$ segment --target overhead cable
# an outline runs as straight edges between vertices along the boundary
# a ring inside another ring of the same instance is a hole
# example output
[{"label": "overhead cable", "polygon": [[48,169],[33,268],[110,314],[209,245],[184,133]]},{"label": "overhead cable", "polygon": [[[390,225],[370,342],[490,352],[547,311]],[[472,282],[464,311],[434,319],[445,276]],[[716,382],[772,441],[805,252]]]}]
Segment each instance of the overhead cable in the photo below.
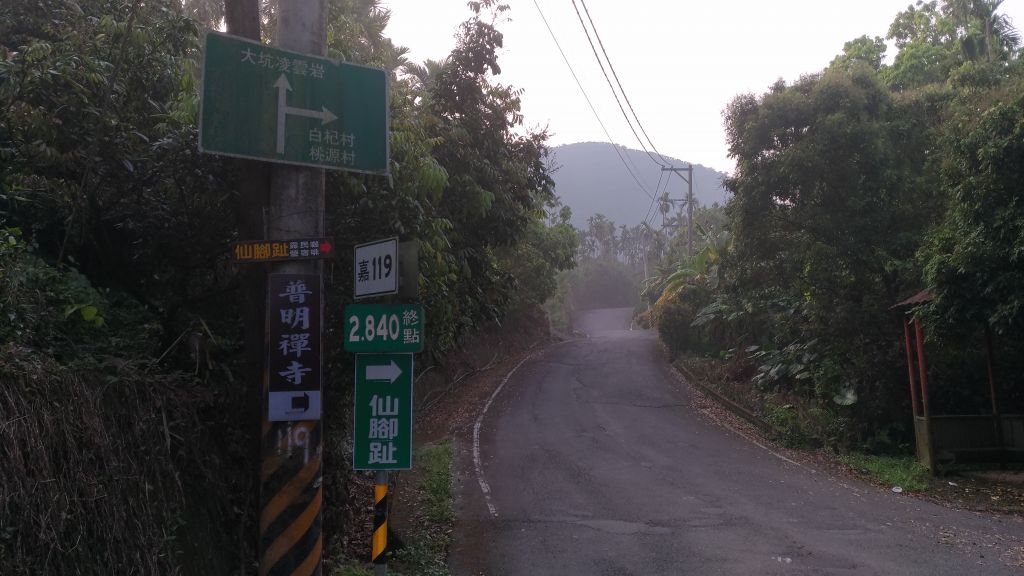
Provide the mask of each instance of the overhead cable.
[{"label": "overhead cable", "polygon": [[664,168],[670,165],[655,158],[648,149],[643,140],[637,132],[618,95],[606,70],[603,62],[591,37],[590,32],[585,23],[577,5],[576,0],[572,0],[572,4],[592,50],[594,56],[598,63],[602,73],[605,78],[618,106],[630,129],[643,150],[654,163]]},{"label": "overhead cable", "polygon": [[651,148],[660,159],[667,164],[671,164],[658,151],[644,128],[621,82],[606,50],[586,4],[585,0],[579,0],[582,6],[602,52],[614,79],[632,115]]},{"label": "overhead cable", "polygon": [[653,199],[655,198],[640,181],[637,176],[629,166],[606,128],[573,68],[536,0],[532,0],[534,4],[571,74],[580,90],[588,105],[623,165],[637,185],[647,196]]}]

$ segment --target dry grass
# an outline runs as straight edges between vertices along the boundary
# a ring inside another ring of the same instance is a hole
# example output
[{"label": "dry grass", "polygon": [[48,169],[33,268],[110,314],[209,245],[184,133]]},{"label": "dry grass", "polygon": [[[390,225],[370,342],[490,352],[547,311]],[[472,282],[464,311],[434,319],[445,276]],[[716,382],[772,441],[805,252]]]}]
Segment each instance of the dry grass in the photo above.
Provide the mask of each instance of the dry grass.
[{"label": "dry grass", "polygon": [[43,353],[8,345],[0,348],[0,573],[10,576],[45,574],[180,574],[196,547],[184,534],[186,526],[198,524],[195,514],[197,501],[190,492],[206,473],[212,481],[215,471],[203,472],[209,459],[202,456],[198,413],[209,400],[191,379],[183,376],[148,372],[143,365],[116,359],[79,361],[65,366]]}]

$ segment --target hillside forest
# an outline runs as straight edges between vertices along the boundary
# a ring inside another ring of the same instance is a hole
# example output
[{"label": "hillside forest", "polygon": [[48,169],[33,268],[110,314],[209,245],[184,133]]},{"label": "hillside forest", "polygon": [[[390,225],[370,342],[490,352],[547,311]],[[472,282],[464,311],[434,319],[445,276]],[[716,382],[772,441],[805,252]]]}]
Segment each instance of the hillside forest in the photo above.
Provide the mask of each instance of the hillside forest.
[{"label": "hillside forest", "polygon": [[[587,229],[589,217],[601,214],[618,225],[634,226],[645,220],[652,208],[650,201],[654,196],[678,199],[688,194],[688,186],[683,178],[676,176],[666,179],[661,165],[653,163],[644,151],[602,142],[583,142],[552,147],[550,166],[560,202],[572,209],[572,224],[580,229]],[[694,162],[693,195],[700,205],[725,204],[728,194],[724,187],[725,174]],[[690,163],[665,155],[663,163],[684,167]],[[624,158],[631,170],[626,170],[618,155]],[[654,224],[660,227],[661,218],[658,214]]]}]

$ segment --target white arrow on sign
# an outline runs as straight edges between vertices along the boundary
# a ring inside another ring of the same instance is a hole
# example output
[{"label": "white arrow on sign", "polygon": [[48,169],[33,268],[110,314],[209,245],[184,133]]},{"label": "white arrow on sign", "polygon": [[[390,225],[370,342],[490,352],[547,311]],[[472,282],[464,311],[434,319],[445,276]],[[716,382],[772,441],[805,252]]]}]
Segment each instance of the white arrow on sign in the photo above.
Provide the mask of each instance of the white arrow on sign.
[{"label": "white arrow on sign", "polygon": [[286,116],[290,114],[298,116],[321,119],[321,126],[338,119],[336,115],[329,111],[326,107],[322,106],[321,111],[287,106],[287,92],[293,90],[286,76],[282,73],[273,86],[278,89],[277,137],[276,141],[277,153],[281,154],[285,153],[285,130]]},{"label": "white arrow on sign", "polygon": [[393,360],[387,365],[368,365],[365,369],[365,375],[367,380],[387,380],[393,384],[396,379],[403,374],[400,368]]}]

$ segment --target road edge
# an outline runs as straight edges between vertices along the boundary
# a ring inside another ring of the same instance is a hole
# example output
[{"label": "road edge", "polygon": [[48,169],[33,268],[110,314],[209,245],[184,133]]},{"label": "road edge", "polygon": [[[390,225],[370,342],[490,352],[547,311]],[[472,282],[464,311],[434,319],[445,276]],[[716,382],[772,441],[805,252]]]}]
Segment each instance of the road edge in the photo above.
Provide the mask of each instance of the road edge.
[{"label": "road edge", "polygon": [[491,405],[511,378],[523,364],[550,348],[551,343],[530,353],[519,361],[503,378],[501,382],[493,391],[474,422],[472,450],[473,462],[477,480],[484,497],[485,503],[492,518],[498,518],[498,511],[492,500],[490,487],[483,471],[480,443],[480,434],[484,418]]}]

